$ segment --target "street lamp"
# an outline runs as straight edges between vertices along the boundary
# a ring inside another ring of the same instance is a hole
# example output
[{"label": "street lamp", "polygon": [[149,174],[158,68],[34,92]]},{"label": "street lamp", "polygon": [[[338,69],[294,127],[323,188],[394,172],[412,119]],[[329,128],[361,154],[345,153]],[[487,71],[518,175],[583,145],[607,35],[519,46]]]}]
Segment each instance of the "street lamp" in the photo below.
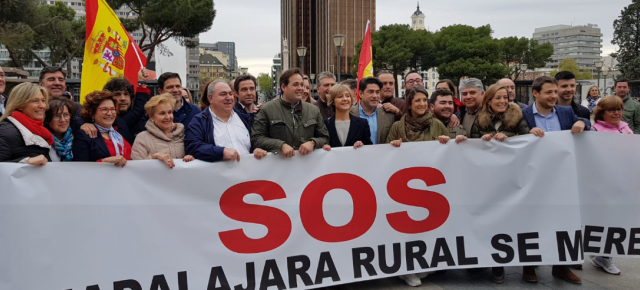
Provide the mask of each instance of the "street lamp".
[{"label": "street lamp", "polygon": [[598,74],[598,88],[600,88],[600,77],[602,68],[604,64],[605,63],[601,60],[598,60],[594,62],[594,64],[597,70]]},{"label": "street lamp", "polygon": [[341,51],[346,39],[346,36],[342,34],[337,34],[333,36],[333,40],[335,45],[337,48],[337,81],[340,82],[341,66]]},{"label": "street lamp", "polygon": [[241,70],[242,74],[247,74],[248,70],[248,68],[246,67],[241,67]]},{"label": "street lamp", "polygon": [[519,64],[520,69],[523,73],[523,80],[526,80],[526,71],[528,67],[528,65],[526,64]]},{"label": "street lamp", "polygon": [[607,86],[607,77],[610,71],[610,68],[606,68],[608,69],[602,70],[602,74],[604,77],[604,90],[601,94],[602,97],[606,96]]},{"label": "street lamp", "polygon": [[298,47],[297,49],[297,53],[299,57],[300,61],[301,69],[303,74],[305,74],[304,65],[304,58],[306,55],[307,51],[307,47]]}]

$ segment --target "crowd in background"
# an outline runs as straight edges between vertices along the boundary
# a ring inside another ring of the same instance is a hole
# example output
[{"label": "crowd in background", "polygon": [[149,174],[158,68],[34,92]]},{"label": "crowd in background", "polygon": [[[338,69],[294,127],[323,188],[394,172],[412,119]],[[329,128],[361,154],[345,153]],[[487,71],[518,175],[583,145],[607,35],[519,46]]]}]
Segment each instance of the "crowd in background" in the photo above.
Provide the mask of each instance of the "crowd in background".
[{"label": "crowd in background", "polygon": [[[319,96],[317,101],[311,98],[310,79],[295,68],[284,71],[279,79],[281,95],[265,103],[257,103],[256,78],[246,73],[231,81],[211,80],[204,87],[197,106],[177,73],[164,73],[157,79],[159,95],[152,97],[146,85],[148,74],[144,68],[139,71],[137,84],[132,84],[123,77],[114,78],[104,85],[104,89],[85,95],[83,104],[74,103],[66,91],[65,74],[60,67],[46,67],[40,72],[39,84],[23,83],[16,86],[7,97],[3,95],[6,85],[4,72],[0,69],[0,162],[14,162],[42,166],[50,162],[100,162],[122,167],[130,160],[158,159],[173,169],[176,158],[188,162],[196,159],[208,162],[237,161],[251,154],[258,159],[267,158],[269,152],[289,159],[297,154],[306,155],[317,149],[329,151],[337,147],[360,148],[365,145],[386,144],[399,148],[405,142],[429,141],[462,143],[471,138],[502,141],[514,136],[529,134],[542,137],[548,132],[567,130],[578,133],[588,130],[607,133],[640,134],[640,103],[629,97],[629,81],[617,80],[614,88],[616,96],[601,96],[597,87],[590,88],[587,98],[579,105],[574,99],[577,86],[575,76],[570,72],[560,72],[554,77],[541,77],[533,81],[532,90],[535,101],[530,105],[515,102],[515,84],[508,78],[486,86],[477,78],[461,79],[457,88],[451,80],[440,80],[431,96],[425,89],[422,77],[418,72],[409,72],[404,77],[405,99],[394,96],[396,83],[392,74],[385,72],[359,81],[351,79],[338,83],[331,72],[320,73],[316,79]],[[612,274],[620,274],[611,257],[591,257],[592,264]],[[572,283],[582,282],[567,266],[554,266],[551,274]],[[427,274],[412,274],[400,276],[408,285],[417,286]],[[523,267],[523,279],[529,282],[538,282],[535,267]],[[492,268],[492,280],[501,284],[505,278],[503,267]]]}]

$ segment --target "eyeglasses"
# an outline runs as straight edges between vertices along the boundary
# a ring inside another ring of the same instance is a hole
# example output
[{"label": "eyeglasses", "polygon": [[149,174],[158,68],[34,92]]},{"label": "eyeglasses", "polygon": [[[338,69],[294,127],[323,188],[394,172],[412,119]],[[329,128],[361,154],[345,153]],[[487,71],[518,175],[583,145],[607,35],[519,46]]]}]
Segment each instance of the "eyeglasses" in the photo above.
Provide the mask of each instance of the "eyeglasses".
[{"label": "eyeglasses", "polygon": [[103,114],[106,114],[112,111],[114,112],[112,113],[117,113],[117,108],[115,107],[101,107],[97,109],[97,110]]},{"label": "eyeglasses", "polygon": [[54,120],[58,121],[62,119],[69,120],[70,120],[71,117],[69,113],[65,113],[63,114],[57,114],[53,116],[53,120]]},{"label": "eyeglasses", "polygon": [[422,79],[413,79],[411,80],[407,80],[406,83],[410,85],[415,84],[422,83]]},{"label": "eyeglasses", "polygon": [[622,112],[623,109],[617,108],[619,109],[607,109],[606,112],[613,113],[618,113]]}]

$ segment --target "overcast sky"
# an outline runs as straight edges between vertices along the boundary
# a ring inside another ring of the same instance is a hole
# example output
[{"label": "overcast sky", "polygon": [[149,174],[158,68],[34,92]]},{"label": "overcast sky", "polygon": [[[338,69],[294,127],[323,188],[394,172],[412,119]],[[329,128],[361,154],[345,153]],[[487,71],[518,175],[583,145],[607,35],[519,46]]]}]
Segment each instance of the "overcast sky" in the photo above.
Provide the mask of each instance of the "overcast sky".
[{"label": "overcast sky", "polygon": [[[426,26],[432,31],[438,30],[442,27],[457,24],[464,24],[476,27],[489,23],[494,31],[493,36],[497,38],[514,36],[531,38],[535,28],[560,24],[575,25],[583,25],[589,23],[597,24],[603,31],[603,55],[607,55],[616,49],[611,43],[613,32],[613,21],[619,16],[622,9],[631,3],[631,0],[552,0],[469,0],[427,1],[421,0],[420,9],[426,16]],[[280,1],[274,0],[214,0],[217,14],[211,30],[200,35],[200,42],[232,41],[236,43],[236,53],[240,67],[248,67],[250,74],[269,73],[274,55],[280,51]],[[417,0],[377,0],[376,27],[396,23],[409,24],[411,15],[416,9]]]}]

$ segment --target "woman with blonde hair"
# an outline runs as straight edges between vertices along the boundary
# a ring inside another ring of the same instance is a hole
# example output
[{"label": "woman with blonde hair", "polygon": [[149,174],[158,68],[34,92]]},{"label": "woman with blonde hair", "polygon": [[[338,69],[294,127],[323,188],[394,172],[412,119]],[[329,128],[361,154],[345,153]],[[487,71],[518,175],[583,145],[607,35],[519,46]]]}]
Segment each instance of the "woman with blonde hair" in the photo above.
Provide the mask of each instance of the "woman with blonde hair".
[{"label": "woman with blonde hair", "polygon": [[48,107],[48,100],[49,96],[46,89],[33,83],[22,83],[14,88],[11,92],[7,101],[5,113],[0,119],[0,162],[5,162],[26,163],[32,165],[41,166],[46,164],[51,161],[49,154],[50,148],[54,141],[53,135],[43,125],[46,110]]},{"label": "woman with blonde hair", "polygon": [[594,123],[591,128],[592,131],[617,133],[628,134],[632,134],[634,133],[626,122],[622,121],[624,106],[622,99],[616,96],[607,96],[600,100],[594,110]]},{"label": "woman with blonde hair", "polygon": [[131,156],[132,160],[157,159],[162,161],[172,169],[175,165],[172,159],[182,159],[186,162],[194,161],[194,157],[190,155],[185,155],[184,142],[185,129],[183,124],[173,122],[173,109],[176,101],[171,94],[166,93],[161,95],[155,96],[145,105],[145,110],[149,118],[145,126],[147,130],[138,135],[133,146]]},{"label": "woman with blonde hair", "polygon": [[594,110],[598,103],[601,99],[600,94],[601,94],[599,88],[596,86],[591,86],[588,91],[587,93],[587,97],[582,102],[582,106],[587,107],[592,115],[594,114],[593,110]]},{"label": "woman with blonde hair", "polygon": [[303,84],[304,88],[303,92],[302,101],[307,102],[313,104],[315,103],[312,98],[311,95],[310,78],[306,75],[304,75],[303,78]]},{"label": "woman with blonde hair", "polygon": [[494,138],[499,141],[503,141],[512,136],[528,134],[530,131],[520,108],[517,104],[509,102],[507,88],[497,85],[492,85],[486,90],[482,103],[482,107],[471,129],[470,138],[481,138],[487,142]]},{"label": "woman with blonde hair", "polygon": [[182,97],[189,103],[193,103],[191,92],[186,88],[184,87],[181,88],[182,92]]},{"label": "woman with blonde hair", "polygon": [[328,151],[333,147],[346,147],[351,146],[355,149],[359,148],[363,146],[372,144],[370,129],[367,120],[351,115],[349,111],[355,102],[355,98],[350,87],[339,83],[331,88],[327,96],[327,105],[335,112],[334,116],[324,120],[324,122],[328,130],[330,138],[329,144],[324,145],[323,149]]}]

